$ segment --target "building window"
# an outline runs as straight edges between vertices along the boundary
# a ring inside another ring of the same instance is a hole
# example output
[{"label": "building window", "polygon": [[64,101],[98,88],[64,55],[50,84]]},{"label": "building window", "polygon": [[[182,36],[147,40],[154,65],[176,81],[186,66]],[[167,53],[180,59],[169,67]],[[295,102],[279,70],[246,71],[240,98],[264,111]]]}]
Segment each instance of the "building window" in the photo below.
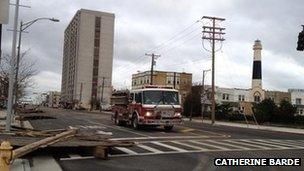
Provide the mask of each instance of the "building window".
[{"label": "building window", "polygon": [[138,93],[136,93],[135,96],[135,102],[138,103],[142,103],[142,93],[140,92]]},{"label": "building window", "polygon": [[100,43],[100,39],[98,38],[96,39],[94,39],[94,47],[99,47]]},{"label": "building window", "polygon": [[303,113],[303,109],[299,109],[299,115],[302,115]]},{"label": "building window", "polygon": [[229,100],[229,94],[223,93],[222,99],[225,100]]},{"label": "building window", "polygon": [[296,105],[301,105],[301,98],[296,98]]},{"label": "building window", "polygon": [[261,100],[261,94],[259,92],[255,92],[254,95],[254,102],[260,102]]},{"label": "building window", "polygon": [[238,98],[239,101],[245,101],[245,95],[239,95]]},{"label": "building window", "polygon": [[174,82],[174,78],[172,77],[167,77],[167,84],[173,84]]},{"label": "building window", "polygon": [[254,97],[254,102],[260,102],[260,96],[256,95]]}]

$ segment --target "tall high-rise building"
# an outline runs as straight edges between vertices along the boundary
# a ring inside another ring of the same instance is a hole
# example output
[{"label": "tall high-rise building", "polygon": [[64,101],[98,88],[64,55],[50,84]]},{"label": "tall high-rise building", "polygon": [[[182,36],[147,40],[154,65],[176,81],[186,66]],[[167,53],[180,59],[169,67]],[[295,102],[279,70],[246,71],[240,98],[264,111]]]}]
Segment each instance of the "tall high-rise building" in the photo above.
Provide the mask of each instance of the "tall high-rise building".
[{"label": "tall high-rise building", "polygon": [[262,47],[261,42],[260,40],[256,40],[253,46],[253,52],[254,50],[253,57],[253,67],[252,78],[251,101],[258,102],[262,101],[264,99],[265,95],[265,93],[263,89],[262,88],[262,70],[261,53]]},{"label": "tall high-rise building", "polygon": [[64,33],[64,42],[63,59],[61,93],[61,102],[79,104],[83,107],[90,108],[92,104],[96,104],[100,102],[109,103],[112,90],[111,82],[112,76],[113,50],[114,28],[114,21],[115,17],[114,14],[96,11],[82,9],[77,11],[77,12],[67,27]]}]

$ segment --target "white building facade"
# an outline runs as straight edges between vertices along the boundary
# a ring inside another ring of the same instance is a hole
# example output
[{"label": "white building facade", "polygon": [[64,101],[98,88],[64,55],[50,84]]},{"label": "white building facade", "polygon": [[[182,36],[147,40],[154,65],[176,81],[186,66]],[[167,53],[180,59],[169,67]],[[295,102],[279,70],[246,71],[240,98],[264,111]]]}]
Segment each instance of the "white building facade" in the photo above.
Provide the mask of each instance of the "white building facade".
[{"label": "white building facade", "polygon": [[62,70],[61,99],[63,103],[76,103],[86,108],[91,108],[92,103],[98,102],[109,103],[112,91],[112,75],[113,53],[114,25],[115,14],[96,11],[81,9],[75,15],[68,26],[65,31],[64,38],[63,66]]},{"label": "white building facade", "polygon": [[250,89],[231,88],[216,87],[216,91],[215,89],[216,94],[215,99],[217,103],[222,104],[224,102],[235,102],[237,103],[243,101],[250,101]]},{"label": "white building facade", "polygon": [[304,89],[288,89],[288,91],[291,95],[291,103],[297,107],[297,114],[300,115],[304,115]]}]

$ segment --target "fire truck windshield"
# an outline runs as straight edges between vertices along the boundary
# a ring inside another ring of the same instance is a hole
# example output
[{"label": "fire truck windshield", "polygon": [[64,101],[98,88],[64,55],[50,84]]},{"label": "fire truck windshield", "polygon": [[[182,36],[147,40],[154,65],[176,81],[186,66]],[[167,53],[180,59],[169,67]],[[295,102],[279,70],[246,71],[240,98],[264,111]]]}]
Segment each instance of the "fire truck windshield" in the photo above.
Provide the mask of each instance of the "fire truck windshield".
[{"label": "fire truck windshield", "polygon": [[179,105],[179,99],[178,92],[172,91],[163,91],[152,90],[148,91],[144,91],[143,94],[143,100],[144,104],[148,104],[163,105]]}]

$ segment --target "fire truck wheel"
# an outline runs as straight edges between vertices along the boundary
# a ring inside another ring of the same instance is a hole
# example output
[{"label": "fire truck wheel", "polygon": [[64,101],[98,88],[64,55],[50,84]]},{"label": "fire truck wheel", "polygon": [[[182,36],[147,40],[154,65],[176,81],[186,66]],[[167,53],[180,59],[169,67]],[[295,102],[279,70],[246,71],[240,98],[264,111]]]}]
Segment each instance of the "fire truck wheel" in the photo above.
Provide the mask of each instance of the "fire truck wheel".
[{"label": "fire truck wheel", "polygon": [[132,127],[135,129],[139,129],[138,119],[139,118],[135,115],[132,120]]},{"label": "fire truck wheel", "polygon": [[118,126],[122,126],[123,124],[121,123],[123,122],[119,120],[118,117],[118,113],[116,113],[113,119],[114,120],[114,124]]},{"label": "fire truck wheel", "polygon": [[164,126],[164,129],[167,131],[169,131],[173,129],[173,125],[169,126]]}]

